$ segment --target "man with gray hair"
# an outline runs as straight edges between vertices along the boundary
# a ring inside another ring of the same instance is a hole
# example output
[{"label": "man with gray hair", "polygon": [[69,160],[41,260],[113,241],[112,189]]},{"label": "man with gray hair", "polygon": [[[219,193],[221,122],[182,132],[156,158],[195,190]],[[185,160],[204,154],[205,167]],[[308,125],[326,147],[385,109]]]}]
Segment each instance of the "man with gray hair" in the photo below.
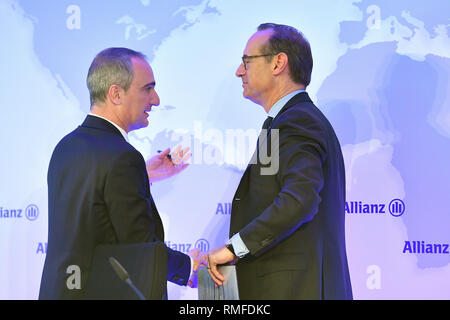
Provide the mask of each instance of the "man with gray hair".
[{"label": "man with gray hair", "polygon": [[[183,170],[188,165],[184,162],[190,156],[184,149],[169,157],[170,148],[150,159],[146,164],[142,156],[128,141],[128,132],[148,126],[148,114],[153,106],[158,106],[160,102],[152,69],[143,54],[126,48],[110,48],[102,51],[95,57],[88,72],[87,85],[90,93],[91,111],[82,124],[58,143],[52,155],[48,171],[48,207],[49,221],[47,253],[41,283],[39,299],[82,299],[89,275],[94,249],[100,244],[126,244],[164,241],[163,225],[150,192],[150,182],[169,177]],[[179,285],[187,285],[192,271],[196,272],[202,256],[198,250],[192,250],[188,255],[168,248],[168,280]],[[67,267],[77,265],[81,272],[81,285],[76,289],[67,287]]]}]

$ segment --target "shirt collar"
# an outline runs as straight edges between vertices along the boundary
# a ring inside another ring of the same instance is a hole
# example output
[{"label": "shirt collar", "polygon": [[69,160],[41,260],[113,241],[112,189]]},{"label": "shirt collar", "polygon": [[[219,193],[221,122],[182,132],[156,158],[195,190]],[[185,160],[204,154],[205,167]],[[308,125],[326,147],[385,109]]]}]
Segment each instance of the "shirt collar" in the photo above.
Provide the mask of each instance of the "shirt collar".
[{"label": "shirt collar", "polygon": [[89,115],[101,118],[102,119],[107,121],[116,127],[122,135],[127,142],[129,143],[129,140],[128,135],[125,130],[124,130],[119,126],[113,122],[101,116],[94,114],[90,112]]},{"label": "shirt collar", "polygon": [[300,89],[292,92],[279,99],[272,107],[269,111],[268,114],[269,117],[275,118],[278,114],[280,111],[291,98],[299,93],[304,92],[306,91],[302,89]]}]

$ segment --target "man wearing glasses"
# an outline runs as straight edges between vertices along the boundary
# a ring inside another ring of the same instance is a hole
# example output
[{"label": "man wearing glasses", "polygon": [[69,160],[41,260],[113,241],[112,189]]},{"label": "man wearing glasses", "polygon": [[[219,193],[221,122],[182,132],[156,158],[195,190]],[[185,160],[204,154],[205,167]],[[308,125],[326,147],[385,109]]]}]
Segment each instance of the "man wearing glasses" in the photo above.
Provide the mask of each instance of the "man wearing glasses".
[{"label": "man wearing glasses", "polygon": [[[300,32],[289,26],[267,23],[259,26],[256,33],[247,42],[241,64],[236,71],[236,76],[242,79],[243,96],[262,106],[268,115],[258,140],[257,161],[248,165],[233,199],[230,229],[230,239],[225,245],[210,252],[208,256],[208,271],[217,285],[223,285],[224,277],[217,271],[217,265],[234,261],[236,266],[240,299],[353,299],[346,254],[344,222],[345,188],[345,169],[340,145],[332,127],[326,118],[310,99],[305,89],[310,83],[313,63],[310,45]],[[264,173],[265,164],[261,160],[260,149],[273,150],[268,144],[274,144],[278,147],[279,167],[275,173]]]}]

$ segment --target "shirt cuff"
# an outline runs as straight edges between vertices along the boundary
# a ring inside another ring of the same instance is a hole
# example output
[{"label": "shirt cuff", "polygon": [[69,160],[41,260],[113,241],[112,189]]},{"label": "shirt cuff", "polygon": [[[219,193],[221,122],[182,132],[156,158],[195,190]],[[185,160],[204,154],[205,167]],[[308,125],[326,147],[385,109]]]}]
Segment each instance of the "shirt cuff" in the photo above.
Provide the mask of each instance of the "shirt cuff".
[{"label": "shirt cuff", "polygon": [[236,233],[230,240],[232,245],[235,252],[235,255],[239,257],[240,258],[242,258],[250,252],[246,246],[241,238],[239,233]]}]

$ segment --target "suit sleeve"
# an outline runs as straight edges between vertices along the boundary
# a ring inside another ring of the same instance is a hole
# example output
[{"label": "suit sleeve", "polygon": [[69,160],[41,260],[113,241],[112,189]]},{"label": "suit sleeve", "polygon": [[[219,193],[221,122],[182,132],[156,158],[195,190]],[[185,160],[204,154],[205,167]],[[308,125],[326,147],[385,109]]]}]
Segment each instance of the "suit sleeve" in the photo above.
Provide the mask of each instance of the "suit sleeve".
[{"label": "suit sleeve", "polygon": [[280,115],[279,124],[279,168],[276,179],[280,186],[280,191],[271,204],[258,216],[239,232],[242,239],[248,248],[251,254],[257,256],[268,250],[289,236],[307,222],[313,219],[318,210],[321,199],[319,194],[323,186],[323,164],[326,158],[326,149],[325,132],[317,120],[307,113],[289,110]]},{"label": "suit sleeve", "polygon": [[168,275],[167,280],[178,285],[182,285],[186,286],[190,276],[191,262],[189,256],[181,252],[177,251],[167,248],[168,254]]},{"label": "suit sleeve", "polygon": [[154,219],[151,215],[152,212],[151,201],[147,194],[146,183],[147,176],[142,157],[137,151],[128,151],[120,154],[114,162],[107,177],[104,192],[104,197],[109,214],[119,243],[138,243],[154,241],[155,231]]},{"label": "suit sleeve", "polygon": [[[122,154],[115,160],[107,178],[104,197],[112,223],[118,239],[119,243],[138,243],[162,240],[157,238],[155,232],[155,216],[156,212],[152,212],[152,207],[148,185],[148,177],[145,166],[145,162],[141,155],[136,151],[129,151]],[[179,285],[186,285],[190,275],[190,259],[186,254],[167,248],[168,256],[168,278],[167,280]]]}]

